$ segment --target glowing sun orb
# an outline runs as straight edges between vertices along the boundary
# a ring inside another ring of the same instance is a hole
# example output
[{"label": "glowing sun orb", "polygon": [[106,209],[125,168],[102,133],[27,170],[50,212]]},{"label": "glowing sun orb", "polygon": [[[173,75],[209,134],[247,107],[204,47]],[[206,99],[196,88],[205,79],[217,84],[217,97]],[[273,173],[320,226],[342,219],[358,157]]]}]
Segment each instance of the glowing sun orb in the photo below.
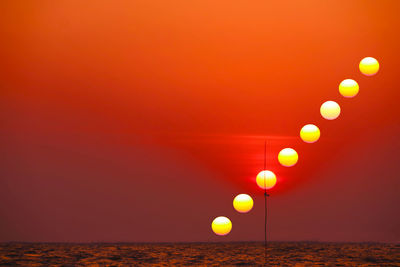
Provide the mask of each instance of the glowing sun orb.
[{"label": "glowing sun orb", "polygon": [[226,217],[222,216],[219,216],[214,219],[211,225],[213,232],[218,235],[223,236],[229,234],[232,228],[232,224],[230,220]]},{"label": "glowing sun orb", "polygon": [[235,210],[241,213],[246,213],[250,211],[252,209],[253,205],[253,200],[249,195],[245,194],[240,194],[236,196],[233,201],[233,205]]},{"label": "glowing sun orb", "polygon": [[319,128],[315,125],[311,124],[306,124],[308,125],[303,126],[301,130],[300,131],[300,136],[303,141],[307,143],[314,143],[319,140],[320,136],[320,132]]},{"label": "glowing sun orb", "polygon": [[298,155],[296,151],[294,149],[290,148],[285,148],[281,150],[278,155],[278,160],[280,163],[282,165],[286,167],[291,167],[295,165],[297,163],[298,159]]},{"label": "glowing sun orb", "polygon": [[320,108],[320,112],[323,118],[327,119],[328,120],[333,120],[337,118],[340,114],[341,110],[339,104],[333,101],[327,101],[323,103]]},{"label": "glowing sun orb", "polygon": [[263,170],[258,174],[256,178],[256,182],[259,187],[263,189],[270,189],[274,187],[276,183],[277,180],[275,174],[271,171],[267,170]]},{"label": "glowing sun orb", "polygon": [[351,79],[344,79],[339,85],[339,91],[341,95],[347,98],[351,98],[356,96],[358,94],[359,90],[359,86],[357,82]]},{"label": "glowing sun orb", "polygon": [[361,60],[359,64],[359,68],[361,72],[362,73],[367,76],[372,76],[376,74],[378,72],[379,68],[379,63],[375,58],[369,57],[365,57],[365,58]]}]

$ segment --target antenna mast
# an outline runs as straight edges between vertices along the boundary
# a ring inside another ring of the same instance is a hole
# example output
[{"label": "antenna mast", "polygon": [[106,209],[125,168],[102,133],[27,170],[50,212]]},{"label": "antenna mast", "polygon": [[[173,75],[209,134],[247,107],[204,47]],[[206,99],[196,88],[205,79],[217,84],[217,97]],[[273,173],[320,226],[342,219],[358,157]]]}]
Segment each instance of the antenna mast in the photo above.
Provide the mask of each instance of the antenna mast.
[{"label": "antenna mast", "polygon": [[265,265],[267,262],[267,198],[269,195],[267,194],[266,183],[266,172],[265,174],[266,168],[266,152],[267,140],[265,140],[264,149],[264,193],[265,207],[264,212],[265,216],[264,225],[264,238],[265,256]]}]

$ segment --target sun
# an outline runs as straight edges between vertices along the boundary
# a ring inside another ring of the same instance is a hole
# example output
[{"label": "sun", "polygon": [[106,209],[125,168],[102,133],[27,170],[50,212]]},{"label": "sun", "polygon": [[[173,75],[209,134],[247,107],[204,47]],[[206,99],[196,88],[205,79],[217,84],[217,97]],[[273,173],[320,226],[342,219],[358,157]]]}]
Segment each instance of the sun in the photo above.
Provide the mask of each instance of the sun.
[{"label": "sun", "polygon": [[337,118],[340,115],[341,109],[339,105],[339,104],[334,101],[327,101],[323,103],[320,108],[320,112],[322,117],[328,120],[333,120]]},{"label": "sun", "polygon": [[232,224],[229,218],[222,216],[218,216],[220,217],[215,218],[212,223],[211,226],[214,233],[218,235],[223,236],[229,234],[232,228]]},{"label": "sun", "polygon": [[339,85],[339,91],[341,95],[347,98],[352,98],[356,96],[357,95],[359,91],[359,87],[358,83],[354,80],[350,79],[344,79]]},{"label": "sun", "polygon": [[316,125],[312,124],[308,124],[304,126],[303,126],[300,131],[300,136],[303,141],[307,143],[314,143],[319,140],[320,136],[320,131],[318,127]]},{"label": "sun", "polygon": [[236,196],[233,201],[233,205],[235,210],[241,213],[246,213],[250,211],[253,207],[254,202],[253,201],[253,200],[249,195],[245,194],[240,194]]},{"label": "sun", "polygon": [[291,167],[295,165],[297,163],[298,159],[298,155],[296,151],[294,149],[290,148],[285,148],[281,150],[278,155],[278,160],[280,163],[282,165],[286,167]]},{"label": "sun", "polygon": [[360,72],[367,76],[372,76],[376,74],[379,70],[379,63],[375,58],[371,57],[364,57],[366,58],[362,59],[359,65]]},{"label": "sun", "polygon": [[264,170],[259,173],[256,178],[256,182],[259,187],[263,189],[270,189],[274,187],[277,181],[276,176],[273,172],[268,170]]}]

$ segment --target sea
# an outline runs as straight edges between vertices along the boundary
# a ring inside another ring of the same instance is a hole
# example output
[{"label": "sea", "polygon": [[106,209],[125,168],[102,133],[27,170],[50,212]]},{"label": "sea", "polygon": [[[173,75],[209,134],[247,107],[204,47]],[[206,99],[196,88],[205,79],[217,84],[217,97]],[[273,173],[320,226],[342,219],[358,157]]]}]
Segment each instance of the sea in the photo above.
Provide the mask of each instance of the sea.
[{"label": "sea", "polygon": [[263,242],[233,242],[229,243],[149,243],[142,244],[126,243],[86,243],[82,244],[70,243],[0,243],[0,266],[400,266],[400,244],[366,243],[330,243],[308,242],[269,242],[266,252]]}]

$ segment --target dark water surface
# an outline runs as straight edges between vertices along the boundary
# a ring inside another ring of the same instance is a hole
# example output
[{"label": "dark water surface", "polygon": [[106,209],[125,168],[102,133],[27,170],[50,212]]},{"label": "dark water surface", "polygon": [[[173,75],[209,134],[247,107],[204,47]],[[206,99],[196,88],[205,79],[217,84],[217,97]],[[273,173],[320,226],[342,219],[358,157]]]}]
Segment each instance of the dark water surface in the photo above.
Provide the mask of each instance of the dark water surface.
[{"label": "dark water surface", "polygon": [[[21,266],[146,266],[169,266],[173,265],[200,266],[238,266],[242,265],[255,266],[264,266],[264,248],[262,243],[176,243],[154,244],[89,244],[25,243],[1,243],[0,248],[0,265]],[[338,243],[288,243],[272,242],[268,248],[268,258],[267,262],[269,266],[400,266],[400,244]]]}]

